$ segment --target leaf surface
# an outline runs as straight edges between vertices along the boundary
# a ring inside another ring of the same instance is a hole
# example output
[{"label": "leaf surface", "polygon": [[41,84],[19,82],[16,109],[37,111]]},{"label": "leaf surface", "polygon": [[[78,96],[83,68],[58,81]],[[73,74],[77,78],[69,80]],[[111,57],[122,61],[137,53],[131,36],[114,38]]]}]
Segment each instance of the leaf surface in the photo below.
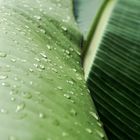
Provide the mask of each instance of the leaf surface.
[{"label": "leaf surface", "polygon": [[94,105],[88,92],[84,81],[80,58],[80,50],[79,46],[81,39],[81,34],[80,34],[74,19],[72,10],[73,8],[71,0],[13,0],[0,0],[0,58],[0,139],[5,140],[82,140],[100,140],[106,137],[104,133],[100,122],[96,113]]},{"label": "leaf surface", "polygon": [[109,1],[105,9],[99,22],[95,32],[90,43],[87,53],[86,53],[84,62],[85,76],[86,77],[88,86],[90,90],[100,116],[102,121],[105,126],[106,131],[110,140],[139,140],[140,136],[140,73],[140,21],[140,14],[139,10],[140,6],[140,1],[134,0],[117,0],[115,1]]}]

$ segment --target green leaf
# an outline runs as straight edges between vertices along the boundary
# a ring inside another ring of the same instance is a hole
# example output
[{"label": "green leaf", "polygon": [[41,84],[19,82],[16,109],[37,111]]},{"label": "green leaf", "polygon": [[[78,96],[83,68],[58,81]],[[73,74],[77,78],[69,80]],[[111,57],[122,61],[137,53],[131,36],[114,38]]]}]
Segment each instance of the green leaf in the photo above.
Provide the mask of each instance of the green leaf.
[{"label": "green leaf", "polygon": [[98,117],[93,103],[86,87],[80,61],[80,48],[81,34],[80,34],[74,19],[72,9],[73,9],[72,0],[22,0],[4,0],[6,1],[1,0],[0,3],[0,61],[0,139],[3,140],[87,140],[97,140],[106,139],[103,129]]},{"label": "green leaf", "polygon": [[107,133],[110,140],[140,140],[140,11],[139,13],[140,5],[140,1],[136,0],[114,0],[109,1],[101,17],[95,32],[90,43],[90,45],[86,54],[84,62],[85,76],[87,80],[87,83],[98,111]]}]

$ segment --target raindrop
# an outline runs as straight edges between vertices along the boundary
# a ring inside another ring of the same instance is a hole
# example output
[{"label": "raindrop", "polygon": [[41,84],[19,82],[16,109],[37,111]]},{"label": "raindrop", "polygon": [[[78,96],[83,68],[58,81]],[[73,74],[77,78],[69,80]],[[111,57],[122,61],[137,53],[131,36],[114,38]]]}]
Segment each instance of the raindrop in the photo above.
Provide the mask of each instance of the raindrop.
[{"label": "raindrop", "polygon": [[70,95],[66,94],[64,94],[64,97],[68,98],[66,99],[71,99]]},{"label": "raindrop", "polygon": [[96,131],[101,138],[104,138],[104,134],[101,132],[97,130],[98,131]]},{"label": "raindrop", "polygon": [[22,111],[25,107],[25,103],[22,103],[18,104],[16,108],[16,112],[18,112]]},{"label": "raindrop", "polygon": [[45,70],[45,66],[44,65],[40,65],[40,69],[43,70]]},{"label": "raindrop", "polygon": [[40,33],[41,32],[44,34],[46,34],[46,31],[44,29],[40,29]]},{"label": "raindrop", "polygon": [[24,98],[31,99],[32,98],[32,94],[29,92],[22,92],[21,94]]},{"label": "raindrop", "polygon": [[57,69],[53,68],[52,67],[52,72],[53,70],[56,74],[58,72]]},{"label": "raindrop", "polygon": [[37,69],[39,67],[38,64],[33,64]]},{"label": "raindrop", "polygon": [[91,112],[88,113],[97,120],[99,120],[98,116],[95,114],[97,113]]},{"label": "raindrop", "polygon": [[40,54],[43,58],[47,59],[47,55],[43,52],[40,53]]},{"label": "raindrop", "polygon": [[7,114],[8,112],[6,109],[2,108],[1,110],[0,108],[0,112],[4,114]]},{"label": "raindrop", "polygon": [[30,70],[28,71],[33,72],[33,69],[31,68],[28,69]]},{"label": "raindrop", "polygon": [[69,93],[73,95],[75,93],[73,91],[69,91]]},{"label": "raindrop", "polygon": [[67,49],[66,52],[65,50],[66,54],[70,55],[70,53]]},{"label": "raindrop", "polygon": [[75,69],[71,69],[75,72],[77,72],[77,70]]},{"label": "raindrop", "polygon": [[89,128],[84,129],[90,134],[92,134],[92,130]]},{"label": "raindrop", "polygon": [[39,118],[41,118],[41,119],[45,118],[45,114],[43,113],[39,113]]},{"label": "raindrop", "polygon": [[11,60],[12,62],[16,62],[16,59],[12,58]]},{"label": "raindrop", "polygon": [[63,26],[61,26],[61,29],[66,32],[67,30],[67,28]]},{"label": "raindrop", "polygon": [[72,48],[70,48],[70,51],[73,52],[75,50]]},{"label": "raindrop", "polygon": [[102,124],[99,122],[97,122],[98,126],[102,127]]},{"label": "raindrop", "polygon": [[77,114],[77,113],[73,108],[72,110],[71,108],[70,113],[72,116],[76,116]]},{"label": "raindrop", "polygon": [[49,7],[49,10],[52,10],[52,7]]},{"label": "raindrop", "polygon": [[0,75],[0,80],[3,80],[8,78],[8,76],[6,75]]},{"label": "raindrop", "polygon": [[33,58],[37,61],[39,62],[42,61],[38,58]]},{"label": "raindrop", "polygon": [[11,85],[8,83],[4,82],[0,84],[3,86],[8,87]]},{"label": "raindrop", "polygon": [[37,20],[41,20],[41,16],[34,15],[36,16],[33,17],[37,19]]},{"label": "raindrop", "polygon": [[51,46],[49,45],[47,45],[47,47],[50,51],[51,50]]},{"label": "raindrop", "polygon": [[63,66],[59,66],[60,69],[63,69]]},{"label": "raindrop", "polygon": [[66,81],[66,82],[72,85],[74,84],[74,82],[69,80]]},{"label": "raindrop", "polygon": [[6,53],[2,52],[0,52],[0,57],[6,57],[8,55]]},{"label": "raindrop", "polygon": [[8,140],[16,140],[18,139],[14,136],[9,136]]},{"label": "raindrop", "polygon": [[62,90],[63,88],[59,86],[58,85],[57,89]]},{"label": "raindrop", "polygon": [[16,99],[13,97],[11,97],[10,101],[11,100],[13,103]]},{"label": "raindrop", "polygon": [[62,132],[62,135],[63,137],[68,136],[68,133],[64,132]]}]

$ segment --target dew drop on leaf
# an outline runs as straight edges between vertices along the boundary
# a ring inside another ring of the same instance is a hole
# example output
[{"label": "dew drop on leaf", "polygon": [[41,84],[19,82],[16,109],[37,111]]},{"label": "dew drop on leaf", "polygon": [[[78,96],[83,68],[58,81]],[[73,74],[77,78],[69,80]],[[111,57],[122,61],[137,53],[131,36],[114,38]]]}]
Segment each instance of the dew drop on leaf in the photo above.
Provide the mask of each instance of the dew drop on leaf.
[{"label": "dew drop on leaf", "polygon": [[57,89],[62,90],[63,88],[59,86],[58,85]]},{"label": "dew drop on leaf", "polygon": [[47,47],[50,51],[51,50],[51,46],[49,45],[47,45]]},{"label": "dew drop on leaf", "polygon": [[6,53],[2,52],[0,52],[0,57],[6,57],[8,55]]},{"label": "dew drop on leaf", "polygon": [[104,138],[104,134],[101,132],[97,130],[98,131],[96,131],[98,135],[102,138]]},{"label": "dew drop on leaf", "polygon": [[4,83],[1,83],[1,85],[6,87],[10,87],[10,84],[6,82],[2,82]]},{"label": "dew drop on leaf", "polygon": [[43,52],[40,53],[40,54],[43,58],[47,59],[47,55]]},{"label": "dew drop on leaf", "polygon": [[45,66],[43,65],[41,65],[39,66],[41,70],[45,70]]},{"label": "dew drop on leaf", "polygon": [[19,140],[14,136],[9,136],[8,140]]},{"label": "dew drop on leaf", "polygon": [[77,116],[77,112],[73,109],[72,110],[71,108],[70,113],[72,116]]},{"label": "dew drop on leaf", "polygon": [[8,78],[8,76],[6,75],[0,75],[0,80],[3,80]]},{"label": "dew drop on leaf", "polygon": [[92,134],[92,130],[89,128],[84,129],[90,134]]},{"label": "dew drop on leaf", "polygon": [[39,118],[43,119],[44,118],[46,117],[44,113],[40,112],[39,114]]},{"label": "dew drop on leaf", "polygon": [[32,67],[31,69],[30,67],[29,70],[32,74],[33,70]]},{"label": "dew drop on leaf", "polygon": [[10,101],[11,100],[13,103],[16,99],[13,97],[11,97]]},{"label": "dew drop on leaf", "polygon": [[66,32],[67,30],[67,28],[63,26],[61,26],[61,29]]},{"label": "dew drop on leaf", "polygon": [[6,109],[2,108],[1,107],[0,112],[3,114],[7,114],[8,112]]},{"label": "dew drop on leaf", "polygon": [[64,97],[68,98],[66,99],[71,99],[71,96],[67,94],[64,94]]},{"label": "dew drop on leaf", "polygon": [[29,92],[23,92],[21,93],[23,97],[27,99],[31,99],[32,98],[32,94]]},{"label": "dew drop on leaf", "polygon": [[16,112],[18,112],[22,111],[25,107],[25,103],[23,102],[19,104],[18,104],[16,108]]},{"label": "dew drop on leaf", "polygon": [[64,132],[62,132],[62,135],[63,137],[68,136],[68,133]]},{"label": "dew drop on leaf", "polygon": [[88,113],[97,120],[99,120],[98,116],[95,114],[97,113],[91,112]]}]

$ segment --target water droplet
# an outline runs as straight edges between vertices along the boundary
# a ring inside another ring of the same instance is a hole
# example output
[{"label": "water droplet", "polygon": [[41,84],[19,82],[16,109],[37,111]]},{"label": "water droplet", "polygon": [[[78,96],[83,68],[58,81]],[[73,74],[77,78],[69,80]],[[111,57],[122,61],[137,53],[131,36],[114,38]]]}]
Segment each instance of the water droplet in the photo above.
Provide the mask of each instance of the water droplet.
[{"label": "water droplet", "polygon": [[52,7],[49,7],[49,10],[52,10]]},{"label": "water droplet", "polygon": [[66,99],[71,99],[70,95],[66,94],[64,94],[64,97],[68,98]]},{"label": "water droplet", "polygon": [[10,101],[11,100],[13,103],[16,99],[13,97],[11,97]]},{"label": "water droplet", "polygon": [[6,87],[10,87],[10,84],[5,82],[4,82],[2,83],[1,84],[1,85]]},{"label": "water droplet", "polygon": [[0,75],[0,80],[3,80],[8,78],[8,76],[6,75]]},{"label": "water droplet", "polygon": [[89,128],[84,129],[90,134],[92,134],[92,130]]},{"label": "water droplet", "polygon": [[12,58],[11,59],[12,62],[16,62],[16,59]]},{"label": "water droplet", "polygon": [[89,114],[97,120],[99,120],[99,119],[96,113],[92,112],[89,112]]},{"label": "water droplet", "polygon": [[28,69],[30,70],[28,71],[33,72],[33,69],[31,68]]},{"label": "water droplet", "polygon": [[77,70],[75,69],[71,69],[75,72],[77,72]]},{"label": "water droplet", "polygon": [[2,108],[1,110],[0,108],[0,112],[4,114],[7,114],[8,112],[6,109]]},{"label": "water droplet", "polygon": [[38,58],[33,58],[37,61],[39,62],[42,61]]},{"label": "water droplet", "polygon": [[43,58],[47,59],[47,55],[43,52],[40,53],[40,54]]},{"label": "water droplet", "polygon": [[67,80],[66,82],[72,85],[74,84],[74,82],[70,80]]},{"label": "water droplet", "polygon": [[33,17],[37,19],[37,20],[41,20],[41,16],[36,15]]},{"label": "water droplet", "polygon": [[0,57],[6,57],[8,55],[5,53],[0,51]]},{"label": "water droplet", "polygon": [[47,47],[50,51],[51,50],[51,46],[49,45],[47,45]]},{"label": "water droplet", "polygon": [[67,28],[63,26],[61,26],[61,29],[66,32],[67,30]]},{"label": "water droplet", "polygon": [[68,133],[64,132],[62,132],[62,135],[63,137],[68,136]]},{"label": "water droplet", "polygon": [[22,111],[25,107],[25,103],[21,102],[23,103],[18,104],[16,108],[16,112],[18,112]]},{"label": "water droplet", "polygon": [[75,93],[73,91],[69,91],[69,93],[73,95]]},{"label": "water droplet", "polygon": [[43,70],[45,70],[45,66],[44,65],[40,65],[40,69]]},{"label": "water droplet", "polygon": [[54,68],[50,69],[56,73],[58,72],[57,69]]},{"label": "water droplet", "polygon": [[102,124],[99,122],[97,122],[98,126],[102,127]]},{"label": "water droplet", "polygon": [[57,89],[62,90],[63,88],[59,86],[58,85]]},{"label": "water droplet", "polygon": [[40,66],[37,64],[32,64],[37,68]]},{"label": "water droplet", "polygon": [[70,55],[70,52],[67,50],[65,50],[66,54]]},{"label": "water droplet", "polygon": [[16,140],[18,139],[14,136],[9,136],[8,140]]},{"label": "water droplet", "polygon": [[75,50],[72,48],[70,48],[70,51],[73,52]]},{"label": "water droplet", "polygon": [[77,113],[73,108],[72,110],[71,108],[70,113],[72,116],[76,116],[77,114]]},{"label": "water droplet", "polygon": [[32,94],[29,92],[22,92],[21,94],[24,98],[31,99],[32,98]]},{"label": "water droplet", "polygon": [[63,66],[59,66],[60,69],[63,69]]},{"label": "water droplet", "polygon": [[39,118],[43,119],[44,118],[46,117],[44,113],[39,113]]},{"label": "water droplet", "polygon": [[98,135],[102,138],[104,138],[104,134],[101,132],[97,130],[98,131],[96,131]]}]

